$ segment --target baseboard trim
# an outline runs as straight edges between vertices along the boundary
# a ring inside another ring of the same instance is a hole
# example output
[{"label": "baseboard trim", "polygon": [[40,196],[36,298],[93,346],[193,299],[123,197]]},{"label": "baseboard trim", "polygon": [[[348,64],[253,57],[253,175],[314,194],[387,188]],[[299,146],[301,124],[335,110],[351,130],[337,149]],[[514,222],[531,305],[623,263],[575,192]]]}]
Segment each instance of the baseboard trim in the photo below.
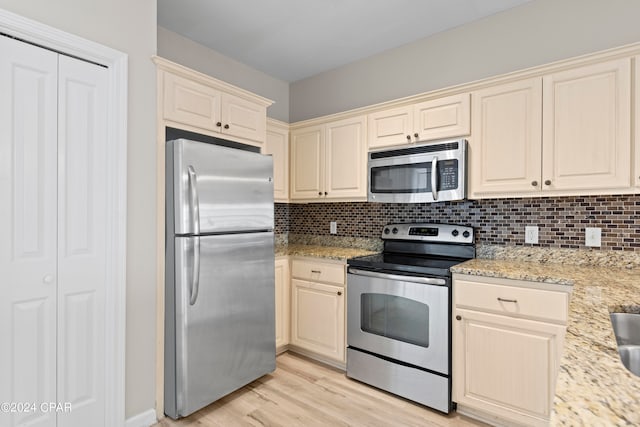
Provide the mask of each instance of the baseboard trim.
[{"label": "baseboard trim", "polygon": [[149,427],[157,422],[156,413],[154,409],[149,409],[132,417],[127,419],[125,423],[125,427]]}]

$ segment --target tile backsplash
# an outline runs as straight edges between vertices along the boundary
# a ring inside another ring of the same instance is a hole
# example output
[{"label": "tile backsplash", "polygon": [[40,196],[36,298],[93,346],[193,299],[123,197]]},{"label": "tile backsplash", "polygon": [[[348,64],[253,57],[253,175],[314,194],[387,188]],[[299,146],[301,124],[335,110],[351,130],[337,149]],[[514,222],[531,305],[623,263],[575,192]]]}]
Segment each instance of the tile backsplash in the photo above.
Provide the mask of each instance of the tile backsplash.
[{"label": "tile backsplash", "polygon": [[329,235],[329,221],[337,221],[338,236],[373,238],[379,237],[382,227],[386,224],[396,222],[435,222],[456,223],[476,227],[476,241],[481,244],[500,245],[524,245],[524,230],[526,225],[537,225],[539,229],[539,243],[535,246],[579,249],[584,247],[584,227],[602,227],[602,250],[640,251],[640,195],[630,195],[558,197],[473,200],[424,204],[338,203],[287,204],[275,203],[275,232],[314,235]]}]

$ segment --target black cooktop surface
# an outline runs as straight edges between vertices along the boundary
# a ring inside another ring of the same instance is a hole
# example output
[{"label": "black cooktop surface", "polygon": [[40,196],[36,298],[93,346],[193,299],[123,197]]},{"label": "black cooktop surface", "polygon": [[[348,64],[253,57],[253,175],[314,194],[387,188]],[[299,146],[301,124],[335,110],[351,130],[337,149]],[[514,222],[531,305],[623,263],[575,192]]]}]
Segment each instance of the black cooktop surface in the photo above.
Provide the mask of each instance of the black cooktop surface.
[{"label": "black cooktop surface", "polygon": [[386,253],[377,254],[352,258],[347,260],[347,264],[352,267],[386,272],[391,273],[397,272],[410,273],[418,275],[447,277],[451,275],[449,268],[466,260],[469,258],[436,257],[420,256],[414,256],[402,254]]}]

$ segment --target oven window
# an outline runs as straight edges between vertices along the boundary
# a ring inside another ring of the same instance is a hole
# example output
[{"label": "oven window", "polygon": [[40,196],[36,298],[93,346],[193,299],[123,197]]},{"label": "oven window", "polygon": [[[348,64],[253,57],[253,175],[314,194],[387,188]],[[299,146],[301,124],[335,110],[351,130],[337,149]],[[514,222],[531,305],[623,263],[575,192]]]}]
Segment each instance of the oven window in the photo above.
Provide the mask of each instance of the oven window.
[{"label": "oven window", "polygon": [[407,298],[385,294],[365,293],[361,295],[361,329],[366,332],[424,347],[429,347],[429,306],[425,304]]}]

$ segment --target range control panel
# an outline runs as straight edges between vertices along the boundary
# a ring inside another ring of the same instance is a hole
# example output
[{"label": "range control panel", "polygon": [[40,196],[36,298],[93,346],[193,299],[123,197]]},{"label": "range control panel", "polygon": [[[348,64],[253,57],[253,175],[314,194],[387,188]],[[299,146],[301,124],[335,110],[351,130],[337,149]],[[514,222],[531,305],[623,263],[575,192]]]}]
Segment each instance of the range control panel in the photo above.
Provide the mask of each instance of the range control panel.
[{"label": "range control panel", "polygon": [[437,223],[433,224],[427,223],[406,223],[404,224],[389,224],[384,227],[382,233],[382,239],[395,240],[408,240],[453,243],[459,243],[470,244],[474,243],[474,235],[473,228],[468,226],[451,224],[443,224]]}]

